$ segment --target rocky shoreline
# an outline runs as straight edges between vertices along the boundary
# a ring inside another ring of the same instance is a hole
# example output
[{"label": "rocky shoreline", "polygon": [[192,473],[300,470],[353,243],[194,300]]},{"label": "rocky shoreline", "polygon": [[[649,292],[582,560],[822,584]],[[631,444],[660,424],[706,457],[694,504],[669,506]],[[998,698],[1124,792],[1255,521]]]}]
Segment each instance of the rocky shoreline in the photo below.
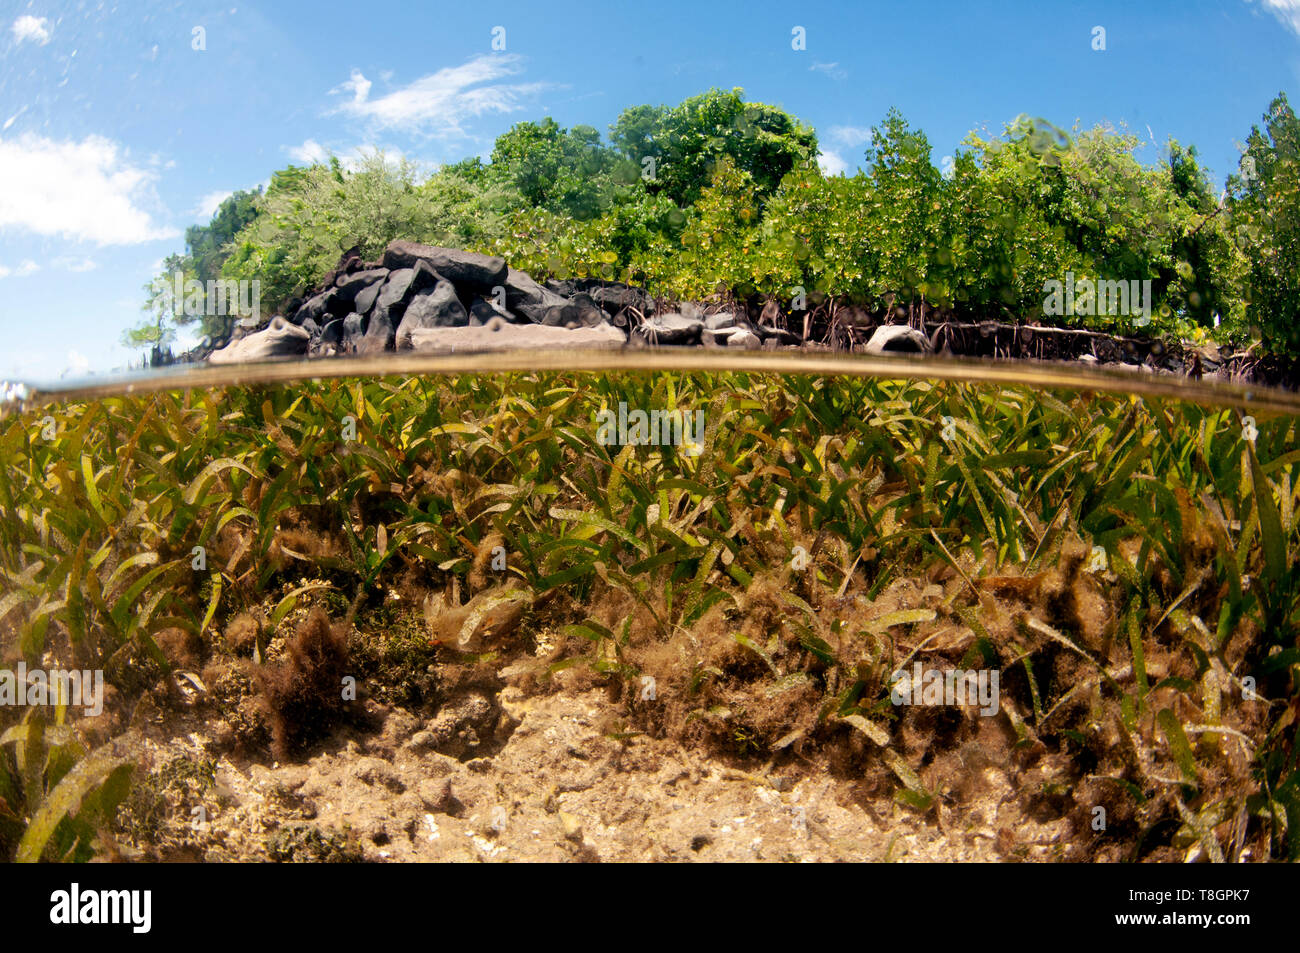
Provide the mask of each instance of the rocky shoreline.
[{"label": "rocky shoreline", "polygon": [[397,240],[390,244],[379,262],[364,262],[356,249],[348,251],[312,294],[289,302],[262,327],[237,326],[228,341],[202,345],[179,358],[188,363],[239,364],[289,357],[322,357],[404,351],[446,352],[506,349],[645,346],[694,346],[751,349],[841,349],[874,354],[901,353],[1059,360],[1130,367],[1142,371],[1294,387],[1300,379],[1294,364],[1218,346],[1164,341],[1158,338],[1122,337],[1093,331],[996,322],[922,321],[888,323],[883,316],[846,304],[824,303],[812,311],[785,313],[775,301],[758,298],[726,305],[664,302],[628,284],[589,278],[539,282],[497,257]]}]

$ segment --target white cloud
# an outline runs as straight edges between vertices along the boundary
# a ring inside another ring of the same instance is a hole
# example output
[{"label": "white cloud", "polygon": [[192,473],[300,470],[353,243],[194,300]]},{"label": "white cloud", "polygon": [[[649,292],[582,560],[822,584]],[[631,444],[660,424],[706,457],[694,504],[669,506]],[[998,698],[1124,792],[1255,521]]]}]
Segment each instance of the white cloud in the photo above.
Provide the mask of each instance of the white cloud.
[{"label": "white cloud", "polygon": [[76,273],[82,273],[94,270],[98,267],[96,262],[88,258],[80,258],[69,256],[55,258],[51,263],[54,268]]},{"label": "white cloud", "polygon": [[463,120],[490,112],[507,113],[520,109],[519,100],[548,88],[544,83],[513,84],[494,82],[522,71],[518,55],[484,54],[458,67],[447,67],[375,99],[369,97],[372,84],[357,70],[353,70],[350,79],[332,92],[350,91],[354,98],[338,107],[338,112],[366,121],[376,128],[397,128],[409,131],[421,131],[436,137],[464,136],[460,125]]},{"label": "white cloud", "polygon": [[290,158],[297,162],[309,165],[314,164],[325,164],[328,160],[329,152],[313,139],[308,139],[299,146],[286,148]]},{"label": "white cloud", "polygon": [[[1278,20],[1298,35],[1300,35],[1300,0],[1260,0],[1261,6],[1268,11]],[[1248,4],[1254,0],[1247,0]]]},{"label": "white cloud", "polygon": [[156,173],[130,165],[116,142],[94,134],[81,141],[56,141],[29,133],[15,139],[0,140],[0,180],[9,186],[0,191],[0,229],[14,227],[47,236],[58,235],[72,240],[91,241],[101,245],[132,244],[178,237],[179,231],[157,225],[142,205],[156,202],[152,187]]},{"label": "white cloud", "polygon": [[48,44],[50,37],[50,32],[47,18],[39,18],[29,15],[24,15],[15,19],[11,27],[11,31],[15,38],[16,42],[32,41],[40,45]]},{"label": "white cloud", "polygon": [[841,175],[847,171],[847,162],[834,151],[821,151],[818,156],[818,164],[823,174],[827,176]]},{"label": "white cloud", "polygon": [[14,123],[27,109],[27,105],[23,105],[11,116],[0,127],[0,131],[7,131]]},{"label": "white cloud", "polygon": [[194,213],[203,221],[210,221],[223,201],[233,195],[233,190],[217,190],[208,193],[201,198],[194,209]]},{"label": "white cloud", "polygon": [[336,92],[340,90],[349,90],[353,92],[353,103],[363,103],[367,100],[372,84],[359,70],[353,69],[349,80],[345,82],[337,89],[331,92]]},{"label": "white cloud", "polygon": [[853,148],[867,144],[872,141],[872,133],[870,127],[848,126],[832,126],[829,131],[829,137],[831,141],[848,148]]},{"label": "white cloud", "polygon": [[824,63],[815,61],[809,70],[823,73],[834,79],[841,80],[847,78],[847,71],[839,68],[838,62]]},{"label": "white cloud", "polygon": [[19,265],[13,268],[4,265],[0,265],[0,278],[13,277],[26,277],[40,270],[40,266],[34,261],[30,259],[24,259]]}]

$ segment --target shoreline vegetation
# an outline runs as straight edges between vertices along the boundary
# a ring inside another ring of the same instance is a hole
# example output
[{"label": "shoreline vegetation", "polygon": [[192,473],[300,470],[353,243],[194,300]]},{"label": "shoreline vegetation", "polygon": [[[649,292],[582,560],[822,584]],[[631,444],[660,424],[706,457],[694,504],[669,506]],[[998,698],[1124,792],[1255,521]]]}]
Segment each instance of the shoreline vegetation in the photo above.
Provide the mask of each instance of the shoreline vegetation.
[{"label": "shoreline vegetation", "polygon": [[[1300,353],[1300,270],[1293,258],[1300,227],[1300,122],[1281,93],[1247,137],[1240,166],[1215,185],[1191,148],[1171,140],[1157,161],[1140,162],[1141,139],[1106,126],[1066,132],[1043,120],[1020,116],[996,136],[973,132],[941,174],[926,136],[893,110],[873,131],[860,174],[823,175],[814,131],[778,108],[715,89],[671,107],[636,106],[623,111],[604,140],[593,127],[522,121],[497,140],[489,163],[474,158],[425,173],[376,153],[345,166],[339,161],[276,171],[266,192],[241,192],[223,202],[210,223],[187,230],[185,252],[166,259],[161,278],[173,287],[179,274],[204,298],[209,282],[259,282],[261,303],[288,316],[350,249],[373,261],[396,239],[496,255],[540,280],[596,280],[629,283],[662,300],[723,303],[763,312],[804,340],[842,349],[857,346],[856,329],[903,322],[918,326],[1049,326],[1156,342],[1163,348],[1226,350],[1270,381],[1295,383],[1294,360]],[[178,330],[191,326],[212,345],[229,340],[240,313],[215,314],[206,299],[190,306],[153,298],[148,319],[125,335],[126,342],[166,361]],[[1114,305],[1136,281],[1140,306],[1104,308],[1085,289],[1105,282]]]}]

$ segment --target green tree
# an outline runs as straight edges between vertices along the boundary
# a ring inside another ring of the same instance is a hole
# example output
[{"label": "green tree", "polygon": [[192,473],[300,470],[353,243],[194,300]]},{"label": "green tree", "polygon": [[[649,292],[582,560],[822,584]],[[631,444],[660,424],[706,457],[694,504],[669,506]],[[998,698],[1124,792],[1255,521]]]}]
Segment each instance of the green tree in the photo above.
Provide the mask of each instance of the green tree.
[{"label": "green tree", "polygon": [[730,288],[753,277],[753,262],[757,255],[759,217],[756,185],[749,173],[736,167],[729,156],[722,156],[715,165],[709,186],[702,192],[690,215],[680,237],[676,260],[664,276],[670,293],[687,298],[697,298]]},{"label": "green tree", "polygon": [[208,225],[195,225],[186,229],[185,238],[188,257],[193,261],[193,270],[197,279],[204,282],[220,277],[221,267],[229,253],[231,244],[240,231],[257,216],[257,202],[262,192],[260,185],[255,190],[236,192],[221,202]]},{"label": "green tree", "polygon": [[548,116],[542,123],[526,122],[517,124],[496,140],[490,169],[495,176],[512,184],[528,204],[583,220],[597,217],[614,203],[616,184],[613,173],[619,162],[617,154],[601,142],[599,132],[588,125],[566,130]]},{"label": "green tree", "polygon": [[147,297],[141,309],[149,314],[140,324],[123,331],[121,342],[125,347],[144,351],[166,347],[175,341],[177,325],[187,323],[181,312],[180,302],[174,299],[174,274],[182,274],[182,279],[193,274],[193,259],[173,253],[164,260],[162,273],[144,287]]},{"label": "green tree", "polygon": [[1062,184],[1059,171],[1065,146],[1055,136],[1039,133],[1031,121],[1021,118],[1008,126],[1005,138],[985,139],[973,133],[964,142],[968,149],[957,153],[952,180],[946,183],[949,245],[951,251],[954,299],[975,313],[995,308],[1007,309],[1012,315],[1041,313],[1044,283],[1048,280],[1064,280],[1066,271],[1080,264],[1078,252],[1068,241],[1057,211]]},{"label": "green tree", "polygon": [[753,286],[737,289],[743,292],[755,291],[789,299],[797,286],[814,295],[829,294],[847,297],[859,304],[874,303],[878,262],[873,232],[863,211],[869,202],[872,187],[866,175],[824,177],[819,170],[799,167],[789,173],[767,203],[759,230],[758,254],[752,265]]},{"label": "green tree", "polygon": [[[256,190],[236,192],[222,202],[207,225],[192,225],[185,232],[186,249],[184,254],[170,256],[165,260],[163,271],[145,289],[149,296],[143,308],[154,312],[154,318],[127,332],[136,343],[128,343],[129,347],[165,347],[175,336],[162,337],[164,323],[174,328],[189,325],[198,319],[201,333],[216,339],[229,333],[231,315],[208,315],[206,304],[207,282],[220,278],[223,264],[231,252],[234,240],[241,230],[257,217],[261,187]],[[183,281],[197,280],[204,289],[199,296],[202,315],[188,315],[179,302],[161,293],[160,288],[174,288],[174,277],[179,272]]]},{"label": "green tree", "polygon": [[1181,281],[1169,292],[1171,305],[1204,329],[1221,322],[1225,333],[1239,333],[1245,309],[1240,293],[1248,267],[1244,257],[1231,240],[1228,205],[1215,196],[1206,171],[1201,167],[1194,147],[1186,148],[1171,140],[1168,161],[1171,188],[1182,208],[1172,252]]},{"label": "green tree", "polygon": [[1300,124],[1284,93],[1278,93],[1263,118],[1265,127],[1252,126],[1238,172],[1227,180],[1233,239],[1249,261],[1245,318],[1267,351],[1300,356],[1300,163]]},{"label": "green tree", "polygon": [[915,300],[946,301],[951,296],[946,280],[934,267],[941,238],[940,174],[930,161],[931,146],[925,134],[911,128],[897,110],[892,108],[881,126],[872,129],[872,143],[865,152],[869,185],[863,210],[878,241],[875,262],[875,285],[879,295],[895,295],[898,306]]},{"label": "green tree", "polygon": [[654,176],[648,188],[665,194],[681,207],[693,204],[709,184],[714,168],[724,156],[754,181],[759,204],[778,187],[782,179],[798,164],[812,165],[818,152],[815,133],[780,108],[760,103],[745,103],[742,89],[725,92],[716,89],[688,99],[673,108],[640,106],[625,110],[611,130],[611,141],[639,171],[647,158],[653,159]]}]

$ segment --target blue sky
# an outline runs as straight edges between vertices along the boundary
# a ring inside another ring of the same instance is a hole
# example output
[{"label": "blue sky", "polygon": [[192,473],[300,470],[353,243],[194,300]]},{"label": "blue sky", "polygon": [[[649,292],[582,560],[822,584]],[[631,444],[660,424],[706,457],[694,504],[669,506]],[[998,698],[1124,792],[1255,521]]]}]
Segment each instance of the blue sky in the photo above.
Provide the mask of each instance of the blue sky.
[{"label": "blue sky", "polygon": [[[780,105],[817,129],[827,171],[856,170],[870,129],[893,105],[930,136],[937,166],[973,128],[996,132],[1020,112],[1044,117],[1064,127],[1110,121],[1150,140],[1141,158],[1154,162],[1169,136],[1196,146],[1218,182],[1237,166],[1238,147],[1279,89],[1294,96],[1300,77],[1300,0],[1156,0],[1095,2],[943,0],[810,2],[640,0],[636,2],[335,3],[323,0],[214,5],[136,0],[118,3],[0,2],[0,379],[48,380],[121,368],[134,355],[118,344],[122,329],[139,321],[147,284],[165,255],[182,250],[184,227],[207,220],[224,194],[265,182],[276,168],[378,147],[428,165],[490,153],[494,138],[515,122],[552,116],[563,125],[590,124],[604,132],[625,106],[675,102],[713,87],[743,87],[748,99]],[[793,28],[804,27],[806,49],[792,50]],[[495,27],[504,27],[505,50],[492,50]],[[1097,26],[1105,28],[1105,51],[1092,49]]]}]

